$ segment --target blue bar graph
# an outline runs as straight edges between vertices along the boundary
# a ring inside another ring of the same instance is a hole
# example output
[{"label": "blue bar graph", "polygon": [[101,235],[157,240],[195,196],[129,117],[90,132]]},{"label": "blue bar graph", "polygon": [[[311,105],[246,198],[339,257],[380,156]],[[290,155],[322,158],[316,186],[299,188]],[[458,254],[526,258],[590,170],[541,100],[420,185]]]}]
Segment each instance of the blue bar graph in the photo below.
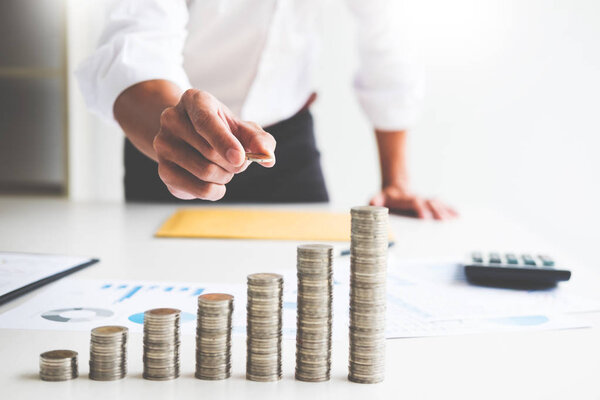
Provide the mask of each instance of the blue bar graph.
[{"label": "blue bar graph", "polygon": [[127,299],[132,297],[135,293],[139,291],[142,287],[143,286],[140,285],[133,287],[130,291],[118,300],[118,302],[121,302]]},{"label": "blue bar graph", "polygon": [[154,296],[160,296],[161,294],[171,296],[197,296],[202,294],[205,292],[205,288],[197,288],[186,286],[163,285],[155,284],[148,285],[131,283],[130,284],[117,282],[113,282],[109,283],[104,283],[99,286],[100,290],[110,291],[114,297],[114,303],[118,303],[123,302],[135,296],[145,295],[152,295],[148,292],[156,290],[158,292],[154,292]]}]

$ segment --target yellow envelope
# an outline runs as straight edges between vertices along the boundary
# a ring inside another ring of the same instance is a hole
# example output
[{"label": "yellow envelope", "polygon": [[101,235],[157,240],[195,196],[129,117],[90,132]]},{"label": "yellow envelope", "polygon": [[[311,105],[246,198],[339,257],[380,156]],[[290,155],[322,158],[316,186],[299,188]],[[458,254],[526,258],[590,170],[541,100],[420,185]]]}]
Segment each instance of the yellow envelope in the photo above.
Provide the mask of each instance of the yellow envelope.
[{"label": "yellow envelope", "polygon": [[330,241],[350,241],[350,213],[341,213],[319,212],[247,209],[211,208],[197,208],[195,209],[179,209],[162,225],[156,233],[157,237],[217,238],[283,240]]}]

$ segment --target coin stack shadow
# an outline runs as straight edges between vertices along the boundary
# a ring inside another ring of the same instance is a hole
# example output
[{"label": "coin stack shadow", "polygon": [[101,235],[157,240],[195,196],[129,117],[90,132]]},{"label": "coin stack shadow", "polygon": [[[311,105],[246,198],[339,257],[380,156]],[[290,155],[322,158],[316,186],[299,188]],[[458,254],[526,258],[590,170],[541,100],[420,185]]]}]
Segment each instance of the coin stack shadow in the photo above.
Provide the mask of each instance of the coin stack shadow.
[{"label": "coin stack shadow", "polygon": [[120,326],[102,326],[92,329],[90,343],[89,378],[93,380],[102,381],[109,381],[123,379],[127,373],[127,350],[128,328]]},{"label": "coin stack shadow", "polygon": [[262,273],[248,275],[247,280],[247,351],[246,378],[249,380],[263,382],[280,380],[282,376],[281,345],[282,341],[282,311],[283,277],[277,274]]},{"label": "coin stack shadow", "polygon": [[348,380],[359,383],[377,383],[384,380],[385,358],[385,324],[386,302],[386,277],[388,238],[388,209],[383,207],[364,206],[351,208],[351,266],[350,289],[350,328],[349,371]]},{"label": "coin stack shadow", "polygon": [[296,366],[295,375],[296,379],[309,382],[318,382],[330,380],[331,360],[332,328],[332,267],[333,247],[328,245],[308,244],[297,246],[297,275],[298,281],[297,304]]},{"label": "coin stack shadow", "polygon": [[144,314],[144,335],[143,344],[144,352],[143,359],[144,365],[143,378],[151,380],[170,380],[179,377],[180,369],[179,349],[180,345],[180,310],[169,308],[159,308],[146,311]]},{"label": "coin stack shadow", "polygon": [[78,378],[78,353],[70,350],[53,350],[45,352],[40,355],[40,378],[45,381],[63,381]]},{"label": "coin stack shadow", "polygon": [[231,377],[231,338],[233,303],[234,297],[228,294],[212,293],[198,296],[197,328],[196,341],[196,378],[207,380],[221,380]]}]

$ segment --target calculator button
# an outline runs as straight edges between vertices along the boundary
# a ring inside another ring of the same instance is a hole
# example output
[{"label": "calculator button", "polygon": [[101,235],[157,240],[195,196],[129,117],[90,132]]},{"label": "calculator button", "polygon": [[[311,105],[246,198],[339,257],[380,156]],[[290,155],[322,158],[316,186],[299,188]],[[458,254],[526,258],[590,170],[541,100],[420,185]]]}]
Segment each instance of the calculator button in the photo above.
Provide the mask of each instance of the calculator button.
[{"label": "calculator button", "polygon": [[550,257],[546,255],[539,255],[539,258],[542,262],[543,266],[548,267],[553,267],[555,264],[554,260]]},{"label": "calculator button", "polygon": [[483,263],[483,257],[481,253],[482,252],[473,252],[471,255],[473,262],[478,263]]},{"label": "calculator button", "polygon": [[523,254],[522,257],[524,264],[528,265],[535,266],[537,265],[535,261],[531,255],[527,254]]},{"label": "calculator button", "polygon": [[495,264],[500,264],[501,262],[501,258],[499,253],[493,252],[489,254],[489,262]]},{"label": "calculator button", "polygon": [[515,254],[511,253],[507,253],[505,256],[506,260],[508,264],[518,264],[518,259]]}]

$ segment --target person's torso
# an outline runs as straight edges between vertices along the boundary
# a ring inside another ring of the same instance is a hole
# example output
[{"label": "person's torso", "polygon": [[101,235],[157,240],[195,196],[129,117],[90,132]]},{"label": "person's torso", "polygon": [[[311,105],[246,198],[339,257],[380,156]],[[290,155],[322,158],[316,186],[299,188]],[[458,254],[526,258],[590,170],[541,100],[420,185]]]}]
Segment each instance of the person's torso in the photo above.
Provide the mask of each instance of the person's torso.
[{"label": "person's torso", "polygon": [[271,124],[291,116],[300,109],[312,91],[311,73],[317,45],[318,26],[323,0],[190,0],[189,5],[188,37],[184,49],[184,67],[193,86],[211,93],[243,119],[253,120],[263,125]]}]

